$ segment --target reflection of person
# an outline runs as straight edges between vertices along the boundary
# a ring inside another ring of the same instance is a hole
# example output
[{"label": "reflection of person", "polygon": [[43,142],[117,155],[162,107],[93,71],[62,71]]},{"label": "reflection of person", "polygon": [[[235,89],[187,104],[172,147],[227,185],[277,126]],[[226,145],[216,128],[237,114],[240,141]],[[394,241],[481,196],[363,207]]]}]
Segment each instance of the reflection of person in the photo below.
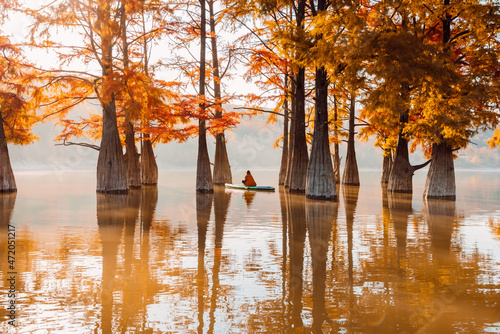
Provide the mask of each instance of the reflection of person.
[{"label": "reflection of person", "polygon": [[249,187],[250,186],[255,186],[257,185],[254,179],[249,170],[247,170],[244,180],[242,180],[242,182],[245,186]]},{"label": "reflection of person", "polygon": [[256,193],[255,191],[247,190],[249,191],[245,191],[243,195],[245,202],[246,207],[250,207],[250,206],[254,199]]}]

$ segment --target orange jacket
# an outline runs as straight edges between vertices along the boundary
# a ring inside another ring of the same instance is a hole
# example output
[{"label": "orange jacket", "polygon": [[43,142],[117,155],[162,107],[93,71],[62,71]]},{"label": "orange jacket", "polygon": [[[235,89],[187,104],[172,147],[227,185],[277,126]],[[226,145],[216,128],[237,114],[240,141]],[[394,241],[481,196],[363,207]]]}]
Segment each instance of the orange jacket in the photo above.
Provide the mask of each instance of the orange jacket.
[{"label": "orange jacket", "polygon": [[250,174],[246,174],[245,178],[243,184],[244,182],[244,185],[248,187],[249,186],[255,186],[257,185],[252,175]]}]

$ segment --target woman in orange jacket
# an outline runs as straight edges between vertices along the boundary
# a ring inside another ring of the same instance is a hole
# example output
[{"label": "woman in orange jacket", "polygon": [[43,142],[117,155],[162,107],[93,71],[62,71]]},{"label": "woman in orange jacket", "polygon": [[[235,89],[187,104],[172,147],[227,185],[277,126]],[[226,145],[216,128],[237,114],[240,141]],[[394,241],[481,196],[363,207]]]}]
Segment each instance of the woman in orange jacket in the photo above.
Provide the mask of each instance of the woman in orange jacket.
[{"label": "woman in orange jacket", "polygon": [[249,187],[250,186],[255,186],[257,185],[254,179],[249,170],[247,170],[244,180],[242,180],[242,182],[245,186]]}]

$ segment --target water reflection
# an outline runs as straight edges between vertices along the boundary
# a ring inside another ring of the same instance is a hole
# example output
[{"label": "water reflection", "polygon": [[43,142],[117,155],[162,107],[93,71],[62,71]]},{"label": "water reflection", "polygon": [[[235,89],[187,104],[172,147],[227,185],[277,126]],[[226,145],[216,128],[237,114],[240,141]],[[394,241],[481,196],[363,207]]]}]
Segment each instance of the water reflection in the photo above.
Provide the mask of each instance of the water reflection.
[{"label": "water reflection", "polygon": [[299,194],[286,193],[289,224],[289,250],[290,254],[289,277],[289,284],[291,311],[291,326],[296,330],[303,327],[302,314],[303,273],[304,255],[304,250],[306,234],[306,220],[305,197]]},{"label": "water reflection", "polygon": [[214,188],[214,207],[215,229],[214,252],[213,251],[214,256],[212,272],[212,282],[211,301],[209,317],[210,321],[208,333],[213,333],[215,325],[215,313],[217,309],[218,297],[219,289],[220,285],[219,276],[222,260],[222,246],[224,231],[224,226],[226,222],[227,215],[232,192],[225,192],[224,187],[218,186]]},{"label": "water reflection", "polygon": [[355,186],[343,185],[342,188],[343,197],[345,209],[346,225],[347,232],[348,258],[348,275],[349,297],[349,309],[353,309],[355,306],[354,288],[353,251],[353,239],[354,217],[358,200],[359,194],[359,186]]},{"label": "water reflection", "polygon": [[306,200],[306,211],[307,227],[311,252],[312,272],[312,286],[313,290],[312,299],[313,303],[312,310],[312,333],[323,333],[323,323],[327,320],[325,304],[326,280],[327,256],[330,240],[332,226],[336,223],[338,212],[338,202],[328,203],[321,201]]},{"label": "water reflection", "polygon": [[396,242],[396,250],[397,272],[399,279],[403,279],[405,275],[405,271],[407,267],[406,244],[407,246],[407,233],[409,217],[413,214],[412,201],[412,194],[398,193],[391,192],[388,196],[388,203],[391,220],[395,232]]},{"label": "water reflection", "polygon": [[129,212],[127,209],[128,196],[122,195],[107,195],[97,193],[97,221],[99,228],[99,235],[102,245],[102,277],[101,304],[102,308],[101,313],[101,326],[103,334],[113,333],[113,326],[112,322],[115,281],[117,262],[118,247],[120,243],[125,220]]},{"label": "water reflection", "polygon": [[[0,262],[0,272],[3,274],[2,277],[6,277],[7,273],[12,270],[9,270],[8,253],[8,238],[9,226],[16,201],[17,193],[0,193]],[[7,319],[7,311],[5,307],[0,310],[0,315],[2,320]],[[0,288],[8,288],[9,286],[7,280],[3,279],[0,284]],[[4,294],[2,293],[3,296],[7,296],[7,293]]]},{"label": "water reflection", "polygon": [[[138,312],[145,315],[147,304],[151,302],[151,294],[155,294],[155,289],[150,287],[150,262],[149,258],[150,250],[150,231],[156,209],[158,197],[158,192],[156,186],[147,186],[139,190],[131,190],[129,194],[123,195],[97,194],[97,221],[102,248],[101,324],[102,333],[114,333],[119,329],[126,332],[130,327],[135,328],[137,324],[133,321],[135,316]],[[134,261],[134,244],[136,226],[140,220],[139,228],[140,261]],[[123,274],[117,282],[118,270],[119,248],[122,243],[123,234]],[[122,305],[121,319],[114,318],[115,296],[122,296],[118,303]]]},{"label": "water reflection", "polygon": [[[341,187],[341,203],[306,200],[303,195],[291,194],[282,189],[276,193],[255,193],[251,209],[246,211],[241,197],[218,187],[213,194],[188,194],[184,205],[166,198],[164,188],[146,187],[126,195],[96,195],[96,217],[82,228],[50,226],[54,237],[48,241],[35,234],[19,233],[20,262],[19,289],[24,297],[18,300],[24,327],[19,333],[72,329],[98,333],[188,332],[209,333],[246,332],[287,333],[402,333],[498,332],[500,308],[500,269],[495,252],[500,245],[487,224],[464,209],[460,202],[426,200],[404,194],[390,194],[378,188]],[[22,193],[0,195],[0,242],[6,246],[6,223],[15,219]],[[481,243],[471,243],[471,235],[480,237]],[[486,217],[499,218],[496,212],[487,212]],[[6,271],[6,261],[0,261],[2,273]],[[6,258],[6,249],[1,247],[0,256]],[[7,327],[0,323],[0,332],[7,332]],[[1,314],[5,314],[5,304],[1,304]]]},{"label": "water reflection", "polygon": [[247,208],[251,208],[250,207],[256,195],[256,192],[254,191],[245,191],[243,194],[243,199],[244,197],[245,204]]},{"label": "water reflection", "polygon": [[212,193],[208,194],[198,193],[196,195],[196,213],[198,241],[198,257],[197,278],[198,322],[197,333],[203,333],[204,325],[204,297],[206,288],[205,271],[205,258],[206,236],[211,213],[213,197]]}]

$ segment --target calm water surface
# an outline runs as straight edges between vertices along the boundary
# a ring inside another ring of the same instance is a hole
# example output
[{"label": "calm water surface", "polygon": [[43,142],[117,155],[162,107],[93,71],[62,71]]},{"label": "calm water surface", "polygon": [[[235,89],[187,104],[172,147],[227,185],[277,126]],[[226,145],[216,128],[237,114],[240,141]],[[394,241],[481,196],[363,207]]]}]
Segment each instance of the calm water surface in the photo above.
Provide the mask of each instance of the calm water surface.
[{"label": "calm water surface", "polygon": [[[132,192],[128,195],[96,195],[94,172],[17,173],[18,194],[0,196],[0,312],[2,333],[436,333],[500,333],[500,172],[457,172],[457,202],[425,201],[421,197],[425,175],[415,175],[413,196],[388,194],[379,185],[379,172],[362,172],[361,187],[339,187],[339,203],[329,203],[307,200],[302,196],[279,191],[272,193],[217,189],[213,195],[196,195],[194,191],[194,172],[168,172],[160,173],[160,185]],[[9,222],[16,228],[16,329],[7,324],[8,291],[7,231]],[[259,184],[276,185],[277,171],[254,171]]]}]

